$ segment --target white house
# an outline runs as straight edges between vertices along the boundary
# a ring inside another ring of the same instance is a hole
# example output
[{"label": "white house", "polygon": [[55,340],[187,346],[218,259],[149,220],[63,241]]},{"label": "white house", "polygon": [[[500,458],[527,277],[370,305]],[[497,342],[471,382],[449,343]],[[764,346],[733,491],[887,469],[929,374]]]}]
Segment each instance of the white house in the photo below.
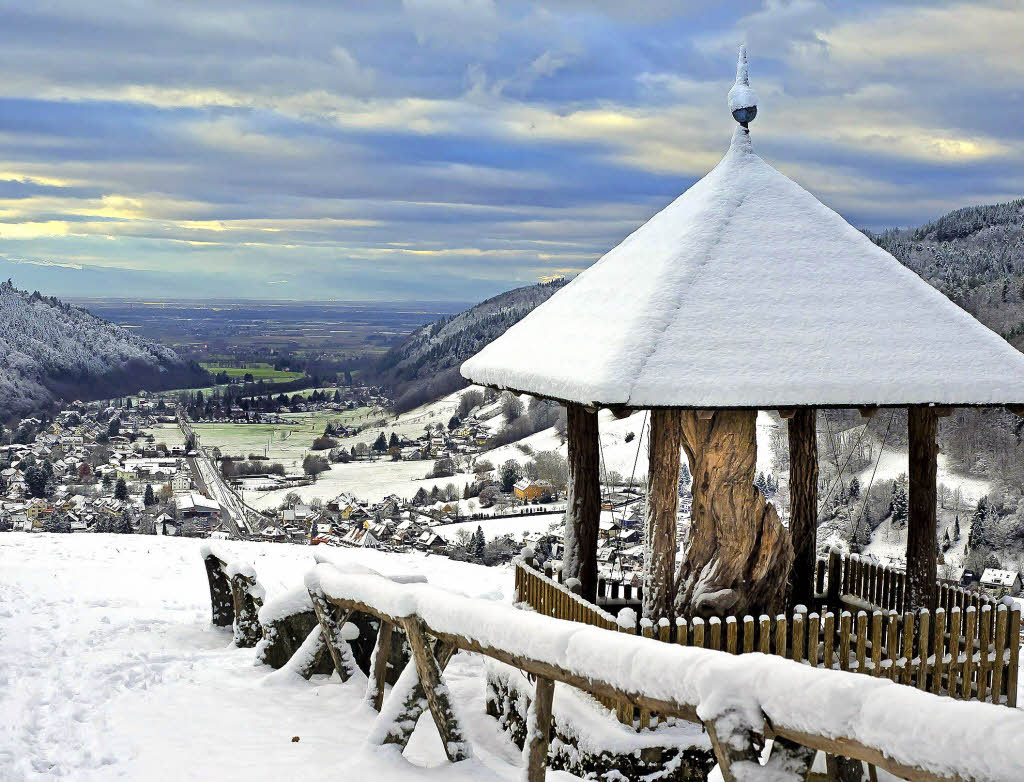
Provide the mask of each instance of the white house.
[{"label": "white house", "polygon": [[1022,586],[1021,575],[1015,571],[992,568],[986,568],[983,572],[979,583],[984,589],[1002,590],[1006,590],[1011,593],[1015,593],[1020,591]]}]

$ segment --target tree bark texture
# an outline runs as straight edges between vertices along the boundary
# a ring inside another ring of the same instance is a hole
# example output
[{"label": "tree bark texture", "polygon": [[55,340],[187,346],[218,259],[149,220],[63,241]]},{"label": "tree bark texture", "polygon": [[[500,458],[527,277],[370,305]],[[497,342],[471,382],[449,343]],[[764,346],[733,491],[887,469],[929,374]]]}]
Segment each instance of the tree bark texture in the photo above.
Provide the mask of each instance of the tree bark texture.
[{"label": "tree bark texture", "polygon": [[563,579],[576,578],[581,582],[581,594],[588,601],[595,602],[597,589],[597,547],[601,504],[598,418],[596,412],[589,412],[577,404],[567,404],[567,437],[569,474],[564,538]]},{"label": "tree bark texture", "polygon": [[672,619],[674,611],[674,574],[676,567],[678,494],[681,440],[680,411],[667,409],[652,409],[650,418],[649,455],[643,581],[643,616],[656,621],[662,618]]},{"label": "tree bark texture", "polygon": [[756,411],[718,410],[709,418],[700,418],[697,411],[681,411],[682,442],[691,466],[693,499],[691,530],[687,554],[679,569],[676,606],[678,615],[705,616],[776,614],[782,607],[793,555],[789,534],[781,524],[775,509],[754,485],[756,461]]},{"label": "tree bark texture", "polygon": [[794,553],[793,565],[790,574],[790,605],[812,606],[814,601],[816,554],[818,460],[816,426],[817,411],[813,409],[798,409],[788,421],[788,431],[790,462],[790,518],[789,531]]},{"label": "tree bark texture", "polygon": [[905,611],[927,608],[934,612],[937,599],[937,536],[936,529],[937,417],[933,409],[912,406],[908,411],[909,469],[909,499]]}]

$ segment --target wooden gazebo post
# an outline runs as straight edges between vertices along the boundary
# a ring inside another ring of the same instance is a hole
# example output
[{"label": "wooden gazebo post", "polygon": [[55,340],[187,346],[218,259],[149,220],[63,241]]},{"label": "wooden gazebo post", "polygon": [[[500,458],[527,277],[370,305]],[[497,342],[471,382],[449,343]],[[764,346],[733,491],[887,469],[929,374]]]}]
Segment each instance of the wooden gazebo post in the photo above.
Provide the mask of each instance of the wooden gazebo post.
[{"label": "wooden gazebo post", "polygon": [[780,415],[788,419],[790,511],[789,531],[794,551],[793,565],[790,572],[790,605],[802,605],[810,607],[814,600],[816,553],[818,458],[816,428],[816,409],[812,408],[780,410]]},{"label": "wooden gazebo post", "polygon": [[643,573],[643,616],[650,619],[673,618],[673,605],[675,597],[674,581],[677,541],[678,488],[682,440],[681,415],[679,411],[665,408],[651,410],[649,437],[649,455],[645,537],[645,557]]},{"label": "wooden gazebo post", "polygon": [[567,406],[567,445],[568,479],[564,537],[563,578],[577,578],[581,583],[581,594],[586,600],[595,601],[597,589],[597,548],[601,502],[600,495],[599,429],[597,412],[571,402]]},{"label": "wooden gazebo post", "polygon": [[937,416],[935,408],[915,406],[908,409],[909,508],[906,559],[906,577],[905,610],[926,608],[935,611],[937,598],[937,534],[936,530]]}]

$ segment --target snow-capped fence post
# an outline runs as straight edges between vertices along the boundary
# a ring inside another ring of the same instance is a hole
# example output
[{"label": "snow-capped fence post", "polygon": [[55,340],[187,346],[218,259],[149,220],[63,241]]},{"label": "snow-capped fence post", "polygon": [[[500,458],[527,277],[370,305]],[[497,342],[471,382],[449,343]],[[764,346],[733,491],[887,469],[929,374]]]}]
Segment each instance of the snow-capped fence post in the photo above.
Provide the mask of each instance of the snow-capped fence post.
[{"label": "snow-capped fence post", "polygon": [[675,597],[674,578],[677,542],[677,516],[679,500],[679,477],[681,457],[681,424],[679,411],[670,409],[654,409],[650,411],[649,443],[649,465],[648,469],[643,568],[643,595],[642,616],[655,621],[664,617],[672,619],[674,613],[673,606]]},{"label": "snow-capped fence post", "polygon": [[[829,610],[834,612],[841,610],[840,601],[842,590],[842,586],[840,578],[840,573],[842,561],[840,551],[834,547],[829,550],[827,573],[827,595],[826,600]],[[847,561],[846,569],[849,573],[850,565]]]},{"label": "snow-capped fence post", "polygon": [[596,411],[591,411],[578,404],[567,404],[567,455],[569,471],[562,578],[575,577],[581,580],[584,598],[591,601],[596,599],[597,573],[597,548],[601,503],[598,417]]},{"label": "snow-capped fence post", "polygon": [[406,619],[403,623],[424,694],[449,761],[458,762],[470,757],[470,750],[453,710],[438,662],[427,643],[426,630],[422,619],[415,616]]},{"label": "snow-capped fence post", "polygon": [[208,578],[212,612],[212,623],[216,626],[225,627],[234,625],[234,606],[231,585],[223,569],[225,565],[212,551],[209,547],[204,546],[202,552],[204,563]]},{"label": "snow-capped fence post", "polygon": [[234,610],[233,634],[235,645],[244,648],[255,647],[264,635],[258,616],[265,597],[265,591],[256,578],[255,572],[252,566],[244,563],[232,562],[225,568],[230,585]]},{"label": "snow-capped fence post", "polygon": [[555,681],[547,677],[537,676],[535,695],[528,712],[526,739],[524,743],[524,755],[527,769],[526,782],[545,782],[552,721],[552,704]]}]

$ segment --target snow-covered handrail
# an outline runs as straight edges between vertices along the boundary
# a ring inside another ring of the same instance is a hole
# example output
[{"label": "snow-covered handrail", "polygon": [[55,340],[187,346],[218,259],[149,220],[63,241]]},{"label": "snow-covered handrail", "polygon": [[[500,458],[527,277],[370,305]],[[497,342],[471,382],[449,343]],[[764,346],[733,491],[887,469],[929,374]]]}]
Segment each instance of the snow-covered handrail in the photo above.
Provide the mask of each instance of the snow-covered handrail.
[{"label": "snow-covered handrail", "polygon": [[[972,780],[976,782],[1008,782],[1019,779],[1024,763],[1024,713],[987,704],[959,702],[878,679],[805,666],[782,658],[758,654],[735,656],[720,652],[669,644],[518,610],[509,605],[459,596],[426,584],[399,584],[378,576],[340,572],[320,566],[307,575],[307,586],[322,591],[327,600],[342,609],[367,612],[393,624],[418,626],[444,644],[485,655],[520,668],[548,682],[559,681],[594,693],[623,699],[640,708],[703,723],[708,729],[721,764],[738,772],[742,764],[756,764],[757,745],[768,734],[784,741],[775,743],[785,755],[786,742],[865,761],[901,777],[918,780]],[[527,744],[536,750],[537,735]]]}]

